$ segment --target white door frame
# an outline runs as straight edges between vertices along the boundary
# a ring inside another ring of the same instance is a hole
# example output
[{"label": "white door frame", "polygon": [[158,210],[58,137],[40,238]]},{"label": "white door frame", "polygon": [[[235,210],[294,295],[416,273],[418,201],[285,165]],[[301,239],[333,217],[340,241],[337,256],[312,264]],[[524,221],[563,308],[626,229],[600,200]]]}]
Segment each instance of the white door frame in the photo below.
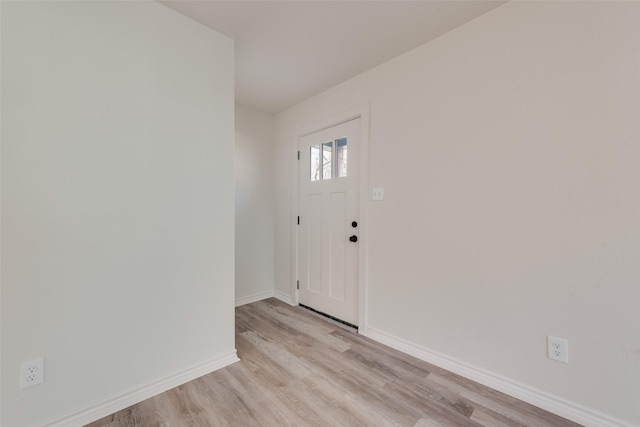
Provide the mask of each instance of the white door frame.
[{"label": "white door frame", "polygon": [[297,222],[297,218],[299,214],[299,163],[298,156],[299,138],[355,119],[360,118],[359,199],[359,239],[358,292],[358,332],[366,336],[368,321],[367,311],[368,259],[368,228],[369,186],[369,140],[370,136],[369,129],[370,125],[369,104],[362,106],[337,114],[314,124],[300,129],[295,133],[292,143],[292,187],[291,222],[292,226],[291,241],[291,284],[290,289],[291,301],[294,306],[299,304],[297,285],[299,270],[298,260],[299,246],[299,228]]}]

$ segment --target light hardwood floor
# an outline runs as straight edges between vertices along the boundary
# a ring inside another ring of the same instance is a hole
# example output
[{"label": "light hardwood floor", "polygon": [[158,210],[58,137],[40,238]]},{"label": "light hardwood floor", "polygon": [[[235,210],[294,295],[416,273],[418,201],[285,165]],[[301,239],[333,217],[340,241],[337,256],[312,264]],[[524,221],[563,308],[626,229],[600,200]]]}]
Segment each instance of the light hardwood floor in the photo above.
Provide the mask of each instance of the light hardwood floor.
[{"label": "light hardwood floor", "polygon": [[370,340],[301,308],[289,306],[272,298],[236,308],[236,345],[241,361],[95,422],[87,427],[123,427],[144,426],[183,427],[202,426],[396,426],[419,427],[478,426],[502,427],[509,426],[566,427],[579,425]]}]

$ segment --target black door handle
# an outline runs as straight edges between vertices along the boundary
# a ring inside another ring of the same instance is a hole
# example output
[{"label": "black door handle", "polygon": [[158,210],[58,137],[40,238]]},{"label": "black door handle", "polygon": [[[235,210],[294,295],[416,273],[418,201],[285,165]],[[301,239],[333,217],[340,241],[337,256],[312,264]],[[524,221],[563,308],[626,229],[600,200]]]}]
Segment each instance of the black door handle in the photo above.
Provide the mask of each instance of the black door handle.
[{"label": "black door handle", "polygon": [[349,240],[352,242],[356,242],[358,241],[358,237],[355,235],[353,235],[349,237]]}]

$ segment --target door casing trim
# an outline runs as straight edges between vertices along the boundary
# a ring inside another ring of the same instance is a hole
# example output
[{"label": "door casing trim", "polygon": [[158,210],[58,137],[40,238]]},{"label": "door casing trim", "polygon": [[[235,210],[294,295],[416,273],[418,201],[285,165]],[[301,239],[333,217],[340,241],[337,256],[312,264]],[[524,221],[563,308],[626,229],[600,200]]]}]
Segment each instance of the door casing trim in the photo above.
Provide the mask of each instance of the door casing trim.
[{"label": "door casing trim", "polygon": [[291,238],[291,273],[290,288],[291,302],[294,306],[299,304],[299,297],[297,286],[299,271],[299,227],[297,223],[297,217],[299,213],[299,163],[298,156],[299,138],[359,118],[360,122],[359,195],[359,231],[358,300],[358,332],[366,336],[368,321],[368,312],[367,308],[368,296],[368,252],[369,242],[368,238],[369,196],[369,155],[370,133],[370,105],[366,104],[342,112],[302,128],[295,132],[292,142],[292,184],[291,225],[292,229]]}]

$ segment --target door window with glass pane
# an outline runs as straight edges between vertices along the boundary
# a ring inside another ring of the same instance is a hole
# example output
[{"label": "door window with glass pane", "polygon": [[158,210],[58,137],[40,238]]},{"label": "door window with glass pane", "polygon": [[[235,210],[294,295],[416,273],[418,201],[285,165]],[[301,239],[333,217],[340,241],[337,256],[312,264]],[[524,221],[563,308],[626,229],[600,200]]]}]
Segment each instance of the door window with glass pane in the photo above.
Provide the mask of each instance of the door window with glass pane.
[{"label": "door window with glass pane", "polygon": [[312,145],[309,150],[310,178],[311,181],[317,181],[335,178],[347,177],[347,138],[342,138],[317,145]]}]

